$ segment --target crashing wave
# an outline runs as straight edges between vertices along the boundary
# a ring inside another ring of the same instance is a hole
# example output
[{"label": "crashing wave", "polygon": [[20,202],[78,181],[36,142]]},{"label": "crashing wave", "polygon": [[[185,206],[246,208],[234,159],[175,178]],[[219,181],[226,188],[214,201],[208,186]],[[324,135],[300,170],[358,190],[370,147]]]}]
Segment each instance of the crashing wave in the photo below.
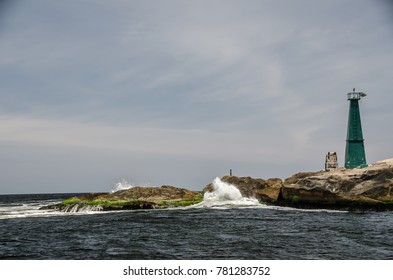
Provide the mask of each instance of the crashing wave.
[{"label": "crashing wave", "polygon": [[116,183],[114,187],[110,192],[111,193],[117,192],[117,191],[129,189],[134,187],[135,186],[129,183],[124,179],[120,182]]},{"label": "crashing wave", "polygon": [[243,197],[241,193],[237,187],[231,184],[221,181],[221,179],[217,177],[213,182],[213,191],[209,192],[205,192],[203,201],[194,207],[222,207],[226,208],[249,207],[258,207],[262,206],[258,200],[254,198],[250,197]]}]

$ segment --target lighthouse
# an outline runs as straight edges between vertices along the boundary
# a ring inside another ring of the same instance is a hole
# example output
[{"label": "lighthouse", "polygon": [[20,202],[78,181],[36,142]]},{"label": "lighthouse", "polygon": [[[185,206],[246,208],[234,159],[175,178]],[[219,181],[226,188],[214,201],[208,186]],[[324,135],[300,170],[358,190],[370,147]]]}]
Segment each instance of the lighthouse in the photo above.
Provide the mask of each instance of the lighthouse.
[{"label": "lighthouse", "polygon": [[344,167],[350,169],[358,167],[367,167],[365,152],[363,135],[362,130],[360,114],[359,105],[359,101],[361,98],[366,96],[366,94],[362,92],[356,92],[354,87],[353,92],[347,93],[347,98],[349,102],[349,112],[347,134],[346,146],[345,155],[345,162]]}]

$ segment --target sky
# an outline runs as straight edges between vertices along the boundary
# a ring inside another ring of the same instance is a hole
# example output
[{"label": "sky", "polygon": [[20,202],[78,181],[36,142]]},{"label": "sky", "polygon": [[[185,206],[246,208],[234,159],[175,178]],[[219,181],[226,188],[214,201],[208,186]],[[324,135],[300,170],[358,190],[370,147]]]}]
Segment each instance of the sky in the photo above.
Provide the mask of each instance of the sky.
[{"label": "sky", "polygon": [[345,95],[354,88],[367,94],[360,103],[367,162],[372,162],[393,157],[393,106],[393,3],[387,0],[335,0],[323,1],[301,0],[206,0],[191,1],[169,0],[67,0],[22,0],[14,1],[0,0],[0,194],[110,191],[116,183],[125,180],[131,184],[150,186],[172,185],[193,190],[201,190],[215,178],[225,175],[232,169],[233,175],[267,179],[273,177],[284,179],[297,172],[322,170],[327,151],[337,151],[340,166],[343,166],[349,103]]}]

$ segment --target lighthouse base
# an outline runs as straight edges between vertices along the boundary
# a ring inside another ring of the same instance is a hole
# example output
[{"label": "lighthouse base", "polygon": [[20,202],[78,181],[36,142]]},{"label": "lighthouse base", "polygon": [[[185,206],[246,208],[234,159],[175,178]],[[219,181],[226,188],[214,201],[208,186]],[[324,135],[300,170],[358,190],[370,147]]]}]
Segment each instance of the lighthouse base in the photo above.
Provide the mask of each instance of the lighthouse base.
[{"label": "lighthouse base", "polygon": [[366,162],[364,144],[363,140],[347,140],[346,150],[345,155],[345,168],[349,169],[358,168],[363,168],[368,166]]}]

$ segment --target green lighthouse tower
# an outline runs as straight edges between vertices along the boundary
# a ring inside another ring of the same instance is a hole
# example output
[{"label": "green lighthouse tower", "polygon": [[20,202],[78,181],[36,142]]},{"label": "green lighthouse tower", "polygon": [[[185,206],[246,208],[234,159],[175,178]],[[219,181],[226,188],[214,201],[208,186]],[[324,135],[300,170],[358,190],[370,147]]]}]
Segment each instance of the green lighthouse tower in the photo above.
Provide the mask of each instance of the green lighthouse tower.
[{"label": "green lighthouse tower", "polygon": [[350,169],[358,167],[365,167],[367,166],[365,154],[363,134],[362,131],[360,113],[359,106],[359,102],[358,102],[361,98],[366,96],[366,94],[362,92],[356,92],[354,87],[353,92],[347,93],[347,97],[350,103],[349,108],[348,126],[347,135],[345,157],[345,167]]}]

